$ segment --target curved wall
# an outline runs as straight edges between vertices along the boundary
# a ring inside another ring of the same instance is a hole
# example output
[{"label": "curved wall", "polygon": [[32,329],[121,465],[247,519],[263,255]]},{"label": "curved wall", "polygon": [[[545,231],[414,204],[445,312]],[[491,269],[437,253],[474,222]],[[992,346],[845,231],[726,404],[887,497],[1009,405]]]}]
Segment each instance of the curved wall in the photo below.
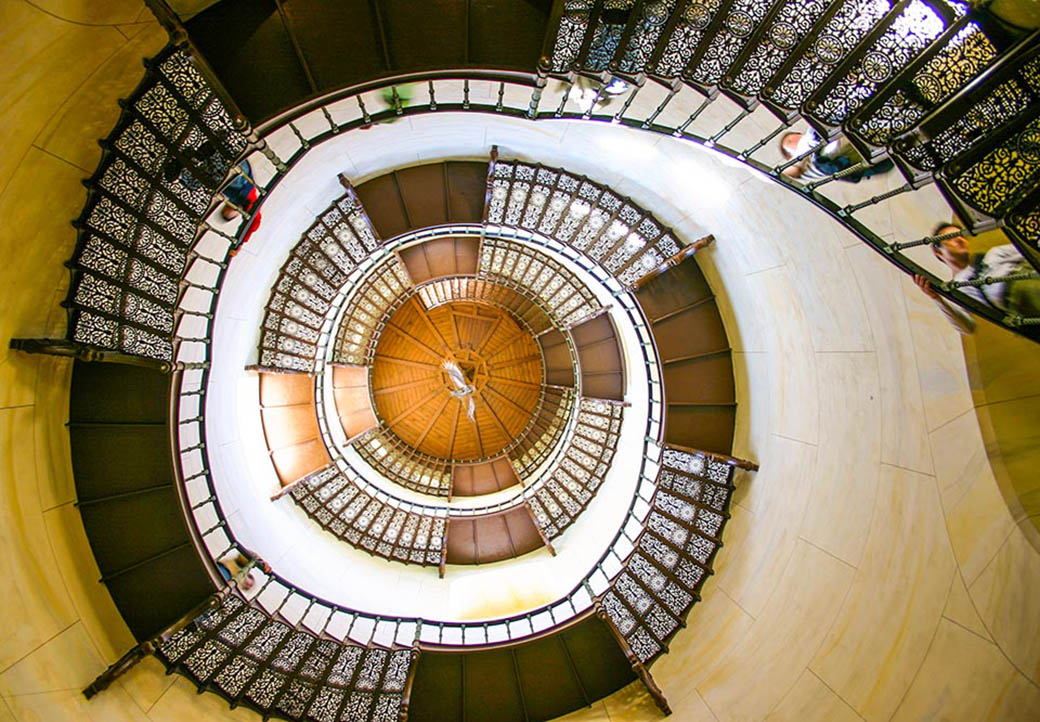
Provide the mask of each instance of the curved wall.
[{"label": "curved wall", "polygon": [[[546,123],[522,131],[552,147],[551,162],[590,173],[655,210],[687,239],[711,230],[720,242],[699,260],[718,291],[734,350],[740,403],[736,453],[762,461],[762,472],[741,482],[715,576],[669,653],[652,670],[680,720],[1025,720],[1040,717],[1040,557],[1002,499],[985,454],[958,338],[904,277],[821,215],[794,220],[792,194],[665,139],[648,138],[651,157],[683,160],[670,170],[657,166],[653,191],[627,173],[633,150],[605,131],[578,140],[575,128]],[[141,7],[130,0],[89,3],[37,0],[36,4],[72,22],[12,0],[1,5],[4,99],[4,153],[0,161],[0,566],[6,589],[0,597],[0,720],[257,720],[211,695],[197,696],[184,678],[164,677],[151,660],[88,703],[77,692],[132,643],[99,578],[75,508],[66,430],[69,364],[7,352],[11,336],[61,335],[64,268],[76,235],[66,223],[83,205],[82,179],[97,161],[96,144],[117,118],[116,98],[137,84],[142,56],[154,53],[164,41],[154,24],[134,25]],[[571,719],[651,720],[660,716],[634,685]],[[880,223],[895,220],[907,238],[931,225],[935,211],[919,212],[907,201],[875,210]],[[414,151],[386,162],[417,163]],[[389,127],[372,129],[372,148]],[[498,140],[489,129],[484,148]]]}]

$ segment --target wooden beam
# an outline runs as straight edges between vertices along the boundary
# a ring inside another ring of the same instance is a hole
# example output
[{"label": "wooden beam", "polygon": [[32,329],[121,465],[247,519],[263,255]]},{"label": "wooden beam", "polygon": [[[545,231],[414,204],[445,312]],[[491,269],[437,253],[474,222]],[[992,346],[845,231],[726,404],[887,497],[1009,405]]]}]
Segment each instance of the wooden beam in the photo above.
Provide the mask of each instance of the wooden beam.
[{"label": "wooden beam", "polygon": [[386,424],[387,428],[391,428],[398,423],[412,414],[428,402],[434,398],[442,391],[438,388],[433,391],[425,397],[400,413]]},{"label": "wooden beam", "polygon": [[510,368],[513,366],[519,365],[523,363],[528,363],[534,361],[541,361],[541,355],[529,355],[527,356],[521,357],[504,362],[501,364],[496,364],[495,368],[499,370],[503,368]]},{"label": "wooden beam", "polygon": [[513,435],[501,420],[490,404],[486,397],[484,395],[482,390],[477,392],[480,398],[486,406],[493,419],[506,437],[507,441],[512,438]]},{"label": "wooden beam", "polygon": [[485,388],[495,394],[496,396],[504,401],[520,413],[525,419],[531,415],[532,410],[523,408],[518,404],[488,385]]},{"label": "wooden beam", "polygon": [[488,358],[488,360],[493,359],[511,347],[513,342],[524,336],[527,332],[526,330],[521,328],[518,332],[514,333],[502,347]]},{"label": "wooden beam", "polygon": [[447,353],[451,354],[451,348],[447,341],[431,321],[419,302],[418,296],[413,296],[411,302],[416,309],[427,328],[439,341]]},{"label": "wooden beam", "polygon": [[454,459],[455,451],[455,442],[457,438],[459,425],[459,419],[461,412],[462,404],[462,400],[456,398],[457,403],[452,427],[453,428],[451,438],[449,449],[449,457]]},{"label": "wooden beam", "polygon": [[441,370],[439,364],[434,364],[427,362],[421,362],[385,355],[377,354],[375,358],[380,361],[417,368],[430,369],[437,371]]},{"label": "wooden beam", "polygon": [[433,383],[440,385],[439,381],[434,377],[424,379],[378,388],[373,391],[376,396],[407,389],[422,385],[427,385]]},{"label": "wooden beam", "polygon": [[392,322],[387,322],[385,327],[395,332],[404,339],[426,353],[432,356],[440,361],[443,360],[443,356],[425,344],[419,341],[407,331]]},{"label": "wooden beam", "polygon": [[417,451],[433,427],[438,420],[450,401],[452,397],[448,395],[441,406],[436,413],[432,415],[430,420],[417,441],[415,443],[415,447]]},{"label": "wooden beam", "polygon": [[491,375],[489,375],[489,386],[492,382],[498,385],[498,383],[513,386],[538,390],[542,388],[542,385],[538,383],[524,381]]},{"label": "wooden beam", "polygon": [[503,315],[498,317],[489,329],[487,333],[475,350],[475,353],[482,354],[487,344],[490,342],[505,316]]}]

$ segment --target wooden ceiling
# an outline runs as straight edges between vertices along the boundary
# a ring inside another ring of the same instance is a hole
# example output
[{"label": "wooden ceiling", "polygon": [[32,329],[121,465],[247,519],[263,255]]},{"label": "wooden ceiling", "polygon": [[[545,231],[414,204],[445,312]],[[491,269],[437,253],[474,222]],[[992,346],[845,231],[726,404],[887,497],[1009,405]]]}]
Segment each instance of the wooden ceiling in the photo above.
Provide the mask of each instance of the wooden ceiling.
[{"label": "wooden ceiling", "polygon": [[[376,411],[384,427],[421,452],[444,460],[464,461],[497,455],[524,431],[536,409],[543,379],[543,365],[540,350],[532,335],[506,311],[492,305],[475,302],[450,302],[427,309],[418,297],[413,297],[394,313],[381,333],[370,373]],[[465,375],[465,385],[474,389],[463,396],[451,393],[460,389],[442,365],[453,361]],[[468,418],[469,399],[473,400],[474,422]]]}]

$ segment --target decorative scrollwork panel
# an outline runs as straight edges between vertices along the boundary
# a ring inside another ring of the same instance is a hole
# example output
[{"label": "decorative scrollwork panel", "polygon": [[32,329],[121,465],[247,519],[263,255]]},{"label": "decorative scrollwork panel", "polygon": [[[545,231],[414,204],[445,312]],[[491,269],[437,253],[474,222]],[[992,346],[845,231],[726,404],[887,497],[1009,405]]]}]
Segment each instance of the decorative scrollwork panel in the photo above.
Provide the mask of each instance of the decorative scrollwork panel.
[{"label": "decorative scrollwork panel", "polygon": [[76,273],[67,301],[73,310],[68,335],[71,340],[93,346],[166,361],[174,360],[173,336],[179,285],[189,259],[189,249],[202,218],[238,156],[247,150],[246,138],[236,130],[230,116],[184,51],[170,46],[148,63],[145,78],[127,101],[121,118],[103,145],[105,149],[99,167],[88,182],[88,202],[77,224],[80,234],[72,264]]}]

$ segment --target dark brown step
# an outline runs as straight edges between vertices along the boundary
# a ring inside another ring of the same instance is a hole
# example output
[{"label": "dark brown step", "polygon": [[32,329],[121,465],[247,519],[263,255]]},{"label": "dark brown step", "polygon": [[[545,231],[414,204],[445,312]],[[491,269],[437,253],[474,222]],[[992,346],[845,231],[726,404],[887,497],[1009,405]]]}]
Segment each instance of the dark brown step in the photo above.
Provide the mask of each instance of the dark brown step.
[{"label": "dark brown step", "polygon": [[713,296],[710,288],[694,258],[689,258],[645,284],[636,295],[638,301],[648,318],[652,321],[681,308]]},{"label": "dark brown step", "polygon": [[735,406],[686,406],[669,404],[666,413],[666,442],[717,453],[729,455],[732,451],[736,410]]},{"label": "dark brown step", "polygon": [[409,722],[539,722],[559,717],[601,699],[635,680],[635,674],[609,629],[597,616],[591,616],[573,626],[541,639],[524,642],[513,647],[478,651],[456,652],[424,650],[417,663],[408,716]]},{"label": "dark brown step", "polygon": [[736,400],[731,355],[727,352],[708,356],[665,363],[663,367],[663,375],[667,402],[710,403],[731,403]]},{"label": "dark brown step", "polygon": [[487,163],[476,161],[448,161],[399,169],[357,185],[356,191],[379,237],[386,240],[411,230],[453,222],[478,222],[482,220],[487,180]]}]

